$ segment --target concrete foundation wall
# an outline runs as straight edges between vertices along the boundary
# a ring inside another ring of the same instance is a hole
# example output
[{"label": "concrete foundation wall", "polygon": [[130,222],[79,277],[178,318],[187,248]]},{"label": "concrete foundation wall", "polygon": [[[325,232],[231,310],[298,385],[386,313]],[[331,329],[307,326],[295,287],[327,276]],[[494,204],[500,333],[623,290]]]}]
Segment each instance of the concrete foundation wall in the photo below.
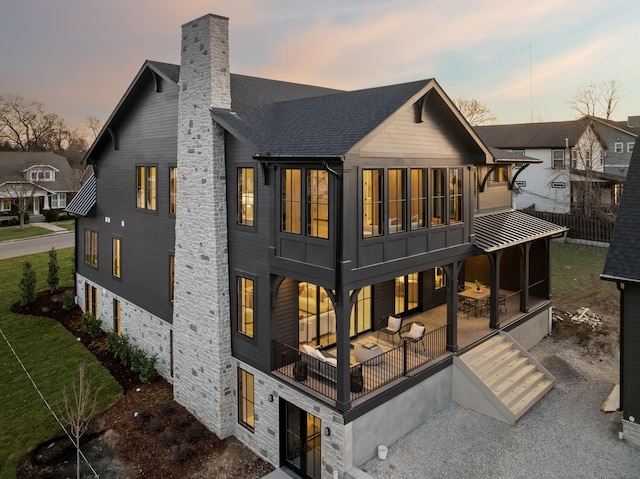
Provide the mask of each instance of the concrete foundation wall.
[{"label": "concrete foundation wall", "polygon": [[396,441],[425,422],[442,409],[450,405],[452,398],[452,367],[448,367],[432,376],[372,411],[360,417],[351,423],[353,438],[353,464],[357,466],[377,455],[377,449],[379,445],[391,445]]},{"label": "concrete foundation wall", "polygon": [[528,350],[540,342],[545,337],[551,333],[551,319],[552,311],[550,306],[548,309],[543,310],[523,324],[509,331],[509,334],[520,344],[526,349]]},{"label": "concrete foundation wall", "polygon": [[78,294],[77,301],[83,312],[85,307],[85,283],[89,284],[98,289],[98,315],[102,323],[102,329],[106,331],[113,330],[114,322],[113,299],[120,301],[121,309],[121,333],[127,335],[131,343],[141,349],[150,357],[157,356],[156,368],[159,374],[172,384],[171,367],[170,333],[172,325],[138,306],[88,280],[80,275],[76,275],[77,289]]}]

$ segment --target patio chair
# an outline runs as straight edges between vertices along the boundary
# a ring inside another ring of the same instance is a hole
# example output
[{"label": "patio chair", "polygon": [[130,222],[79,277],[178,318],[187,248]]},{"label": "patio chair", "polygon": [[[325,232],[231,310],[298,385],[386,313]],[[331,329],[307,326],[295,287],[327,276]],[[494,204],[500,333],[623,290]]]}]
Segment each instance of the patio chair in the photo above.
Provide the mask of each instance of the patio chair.
[{"label": "patio chair", "polygon": [[381,332],[388,335],[392,340],[393,345],[395,348],[395,338],[396,334],[400,338],[399,332],[401,328],[402,324],[402,318],[393,316],[389,315],[391,316],[381,318],[378,323],[377,328],[378,329],[377,342],[379,342],[379,337]]},{"label": "patio chair", "polygon": [[417,321],[405,324],[400,330],[400,338],[404,341],[411,343],[415,343],[420,342],[424,350],[426,349],[423,339],[425,336],[426,329],[423,323]]},{"label": "patio chair", "polygon": [[[506,313],[508,312],[507,307],[507,296],[505,295],[500,295],[499,298],[499,309],[502,314],[502,312]],[[503,310],[504,308],[504,312]]]},{"label": "patio chair", "polygon": [[458,307],[459,314],[460,313],[466,313],[467,317],[467,319],[470,319],[470,314],[473,309],[475,312],[476,305],[475,301],[469,298],[464,297],[466,298],[459,298]]}]

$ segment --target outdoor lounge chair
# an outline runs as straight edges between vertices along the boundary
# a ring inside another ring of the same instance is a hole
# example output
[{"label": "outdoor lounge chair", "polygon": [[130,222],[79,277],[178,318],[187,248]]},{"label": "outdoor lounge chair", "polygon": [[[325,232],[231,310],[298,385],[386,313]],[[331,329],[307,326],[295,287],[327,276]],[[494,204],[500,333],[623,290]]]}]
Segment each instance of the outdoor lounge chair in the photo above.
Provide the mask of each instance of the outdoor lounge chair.
[{"label": "outdoor lounge chair", "polygon": [[395,335],[399,335],[399,331],[402,325],[402,319],[398,317],[392,316],[391,315],[386,318],[381,318],[377,325],[378,333],[377,338],[377,342],[379,342],[379,337],[380,333],[387,334],[392,340],[393,345],[395,348]]},{"label": "outdoor lounge chair", "polygon": [[423,323],[417,321],[405,324],[399,331],[400,337],[402,340],[410,343],[414,343],[421,342],[423,349],[427,350],[426,349],[423,339],[425,335],[426,329]]}]

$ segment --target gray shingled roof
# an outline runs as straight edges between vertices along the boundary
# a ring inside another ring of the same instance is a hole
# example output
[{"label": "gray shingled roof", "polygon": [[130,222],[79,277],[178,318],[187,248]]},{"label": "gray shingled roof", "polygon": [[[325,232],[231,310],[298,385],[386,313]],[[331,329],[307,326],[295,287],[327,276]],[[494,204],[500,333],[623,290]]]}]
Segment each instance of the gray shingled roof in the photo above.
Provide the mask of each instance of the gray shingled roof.
[{"label": "gray shingled roof", "polygon": [[640,282],[640,210],[638,206],[640,202],[640,139],[636,139],[634,150],[632,155],[621,202],[601,278],[606,280]]},{"label": "gray shingled roof", "polygon": [[70,165],[67,159],[57,154],[50,152],[44,152],[0,151],[0,183],[7,181],[13,181],[24,178],[19,178],[27,168],[37,165],[48,165],[53,167],[57,170],[54,181],[38,182],[38,184],[50,191],[55,192],[73,192],[78,191],[80,185],[78,180],[79,176]]},{"label": "gray shingled roof", "polygon": [[474,222],[475,246],[486,252],[495,251],[538,239],[561,234],[567,231],[567,228],[540,219],[519,211],[511,210],[496,213],[474,216]]},{"label": "gray shingled roof", "polygon": [[573,121],[516,124],[479,126],[473,128],[484,143],[491,147],[506,149],[551,148],[565,148],[567,139],[570,147],[576,144],[578,140],[591,121],[588,117],[584,119]]}]

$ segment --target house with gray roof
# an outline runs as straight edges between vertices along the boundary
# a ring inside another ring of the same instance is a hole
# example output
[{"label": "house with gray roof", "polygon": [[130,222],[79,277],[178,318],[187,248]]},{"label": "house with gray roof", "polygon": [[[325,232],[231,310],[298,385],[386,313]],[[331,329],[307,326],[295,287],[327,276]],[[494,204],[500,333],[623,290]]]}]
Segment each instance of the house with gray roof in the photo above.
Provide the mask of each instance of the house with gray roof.
[{"label": "house with gray roof", "polygon": [[0,151],[0,214],[16,214],[18,202],[27,201],[32,214],[41,214],[51,209],[63,210],[78,190],[80,185],[80,177],[77,171],[72,168],[66,158],[51,152]]},{"label": "house with gray roof", "polygon": [[537,165],[524,164],[515,167],[526,167],[518,176],[515,200],[515,208],[520,209],[533,208],[538,211],[546,211],[556,213],[591,212],[594,204],[600,212],[608,213],[615,212],[621,196],[625,170],[613,166],[622,160],[612,158],[611,149],[614,145],[613,138],[620,139],[621,133],[613,136],[613,126],[594,117],[585,117],[575,121],[479,126],[474,129],[487,145],[541,160]]},{"label": "house with gray roof", "polygon": [[228,18],[208,14],[182,26],[181,65],[145,61],[84,159],[93,169],[68,211],[77,216],[76,287],[80,307],[102,318],[105,329],[128,335],[133,343],[157,359],[158,372],[172,384],[174,397],[220,437],[235,436],[266,460],[309,478],[353,477],[358,466],[375,455],[379,445],[390,444],[454,401],[512,425],[553,386],[554,378],[526,352],[549,333],[551,315],[549,241],[566,229],[513,210],[514,164],[540,161],[489,148],[467,123],[437,81],[432,78],[362,90],[344,91],[229,73]]},{"label": "house with gray roof", "polygon": [[616,220],[612,238],[607,254],[601,279],[615,282],[620,292],[620,408],[623,413],[623,437],[640,446],[640,350],[638,346],[640,339],[640,257],[637,252],[640,245],[640,235],[638,228],[640,213],[637,206],[640,201],[640,140],[636,140],[634,151],[628,173],[625,191]]}]

